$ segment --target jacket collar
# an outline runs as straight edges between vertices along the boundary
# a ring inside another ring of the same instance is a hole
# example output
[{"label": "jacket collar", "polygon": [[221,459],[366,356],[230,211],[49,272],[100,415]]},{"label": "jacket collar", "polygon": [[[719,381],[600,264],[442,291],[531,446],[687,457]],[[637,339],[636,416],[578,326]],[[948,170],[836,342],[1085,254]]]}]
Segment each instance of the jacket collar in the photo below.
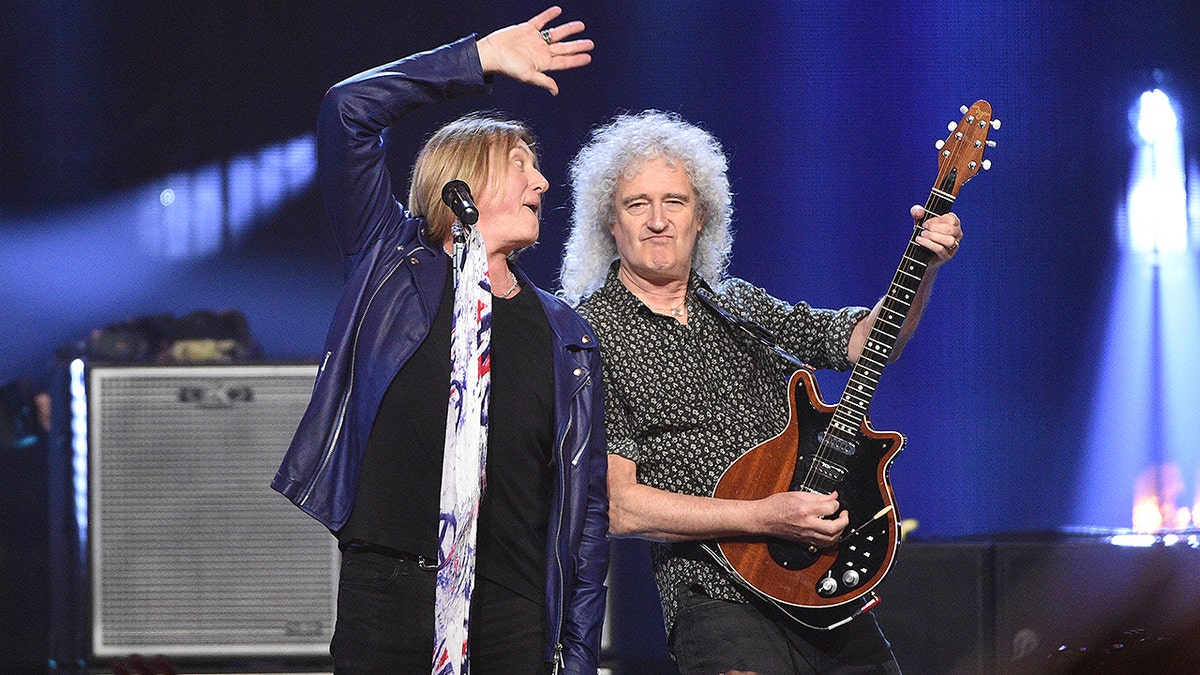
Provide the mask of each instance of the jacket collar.
[{"label": "jacket collar", "polygon": [[513,268],[519,280],[527,291],[533,290],[541,302],[546,313],[551,328],[559,341],[574,349],[588,349],[597,347],[597,339],[590,325],[581,319],[578,315],[565,301],[533,284],[521,268],[514,264]]}]

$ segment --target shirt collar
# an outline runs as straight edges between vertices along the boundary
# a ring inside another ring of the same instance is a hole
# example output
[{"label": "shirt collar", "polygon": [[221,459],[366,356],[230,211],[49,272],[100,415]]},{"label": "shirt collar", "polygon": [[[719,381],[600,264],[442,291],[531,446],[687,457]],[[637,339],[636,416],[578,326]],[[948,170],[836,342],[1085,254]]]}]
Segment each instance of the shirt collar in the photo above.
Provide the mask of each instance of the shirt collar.
[{"label": "shirt collar", "polygon": [[[614,308],[623,315],[630,315],[640,312],[650,315],[656,314],[626,287],[618,276],[620,260],[613,261],[609,269],[604,286],[598,292],[608,296]],[[710,285],[692,268],[689,273],[688,289],[687,293],[689,297],[701,288],[712,292]]]}]

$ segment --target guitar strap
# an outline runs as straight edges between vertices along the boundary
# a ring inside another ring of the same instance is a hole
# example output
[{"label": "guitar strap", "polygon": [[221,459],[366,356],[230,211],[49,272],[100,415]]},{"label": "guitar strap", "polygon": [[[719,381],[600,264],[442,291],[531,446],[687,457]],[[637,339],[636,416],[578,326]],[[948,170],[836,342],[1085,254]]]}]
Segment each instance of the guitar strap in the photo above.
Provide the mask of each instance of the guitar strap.
[{"label": "guitar strap", "polygon": [[782,358],[798,368],[813,369],[800,359],[786,350],[779,346],[777,337],[770,331],[756,322],[735,315],[718,304],[712,293],[708,288],[701,287],[696,289],[696,297],[703,305],[713,312],[728,325],[744,332],[767,347]]}]

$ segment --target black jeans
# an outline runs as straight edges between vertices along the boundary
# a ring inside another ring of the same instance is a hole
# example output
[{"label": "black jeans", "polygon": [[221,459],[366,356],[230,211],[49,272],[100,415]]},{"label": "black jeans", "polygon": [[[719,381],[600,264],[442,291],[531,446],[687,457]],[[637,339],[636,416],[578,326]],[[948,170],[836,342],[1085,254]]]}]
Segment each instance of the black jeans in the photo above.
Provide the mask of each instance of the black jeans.
[{"label": "black jeans", "polygon": [[873,616],[868,613],[833,631],[821,631],[805,628],[768,606],[716,600],[697,589],[683,587],[678,592],[680,607],[672,633],[673,652],[682,675],[702,674],[713,675],[731,670],[747,671],[763,675],[888,673],[898,675],[900,670]]},{"label": "black jeans", "polygon": [[[337,621],[331,647],[335,673],[369,673],[422,674],[431,672],[433,650],[433,620],[437,571],[422,569],[416,561],[394,558],[374,552],[351,549],[343,553],[339,586]],[[543,603],[534,602],[477,576],[471,611],[470,642],[470,670],[473,675],[496,674],[545,673],[550,668],[544,659],[545,613]]]}]

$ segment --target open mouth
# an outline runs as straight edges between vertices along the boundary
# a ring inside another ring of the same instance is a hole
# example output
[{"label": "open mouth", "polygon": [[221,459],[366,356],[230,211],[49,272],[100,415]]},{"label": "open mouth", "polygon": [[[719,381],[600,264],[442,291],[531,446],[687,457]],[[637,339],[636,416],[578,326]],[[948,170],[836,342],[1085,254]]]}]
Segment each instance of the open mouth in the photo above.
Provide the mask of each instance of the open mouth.
[{"label": "open mouth", "polygon": [[538,214],[540,208],[540,204],[525,204],[524,206],[533,212],[535,216]]}]

